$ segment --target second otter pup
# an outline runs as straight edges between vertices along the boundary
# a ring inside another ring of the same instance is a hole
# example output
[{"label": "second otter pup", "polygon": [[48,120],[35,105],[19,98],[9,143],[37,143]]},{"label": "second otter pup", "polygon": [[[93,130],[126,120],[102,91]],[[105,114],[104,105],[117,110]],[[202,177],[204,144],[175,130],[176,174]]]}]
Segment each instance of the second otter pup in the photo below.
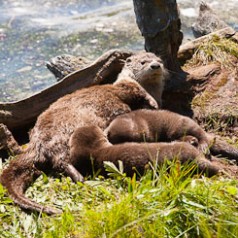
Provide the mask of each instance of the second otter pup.
[{"label": "second otter pup", "polygon": [[[114,119],[106,130],[110,142],[114,144],[133,141],[136,142],[167,142],[177,140],[187,141],[197,146],[199,150],[206,154],[208,153],[209,149],[213,155],[221,155],[238,162],[238,149],[206,132],[194,121],[190,118],[179,114],[164,110],[158,110],[154,111],[150,110],[138,110],[119,116],[115,119]],[[191,140],[193,136],[196,140]],[[192,136],[189,138],[186,136]]]},{"label": "second otter pup", "polygon": [[88,126],[84,127],[78,128],[70,140],[70,155],[71,161],[78,170],[84,176],[92,173],[92,164],[95,171],[99,170],[101,174],[106,175],[103,165],[103,161],[109,161],[117,164],[119,160],[123,162],[124,169],[128,176],[132,176],[136,170],[141,176],[150,161],[153,165],[156,161],[158,165],[162,165],[167,160],[172,160],[176,158],[180,161],[181,164],[192,162],[197,164],[199,172],[207,172],[208,176],[216,175],[219,171],[219,168],[206,159],[194,146],[184,142],[160,143],[140,143],[130,142],[116,145],[112,145],[107,139],[102,130],[96,126]]}]

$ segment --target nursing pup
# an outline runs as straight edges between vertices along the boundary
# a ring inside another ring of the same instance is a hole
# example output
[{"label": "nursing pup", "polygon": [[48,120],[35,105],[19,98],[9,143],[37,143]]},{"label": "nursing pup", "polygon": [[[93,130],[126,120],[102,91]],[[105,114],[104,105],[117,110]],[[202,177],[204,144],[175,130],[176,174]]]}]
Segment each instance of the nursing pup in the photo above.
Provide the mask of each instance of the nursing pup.
[{"label": "nursing pup", "polygon": [[109,141],[114,144],[133,141],[136,142],[168,142],[178,140],[186,141],[194,145],[205,154],[209,154],[209,149],[213,155],[221,155],[226,157],[229,159],[238,161],[238,149],[232,146],[218,138],[206,132],[194,121],[190,118],[165,110],[148,110],[144,109],[138,110],[119,116],[115,120],[114,119],[106,130]]},{"label": "nursing pup", "polygon": [[92,164],[95,171],[99,170],[101,174],[106,175],[103,166],[103,161],[110,161],[117,165],[119,160],[123,162],[124,169],[128,176],[132,176],[135,171],[142,175],[149,162],[160,165],[164,164],[165,160],[174,160],[176,157],[180,163],[183,164],[191,162],[196,163],[200,172],[206,172],[210,176],[217,174],[219,172],[219,168],[206,159],[202,153],[193,146],[185,142],[159,143],[142,143],[130,142],[114,145],[109,142],[106,136],[100,128],[96,126],[85,126],[77,129],[72,137],[70,141],[70,155],[71,161],[83,176],[88,174],[92,174]]}]

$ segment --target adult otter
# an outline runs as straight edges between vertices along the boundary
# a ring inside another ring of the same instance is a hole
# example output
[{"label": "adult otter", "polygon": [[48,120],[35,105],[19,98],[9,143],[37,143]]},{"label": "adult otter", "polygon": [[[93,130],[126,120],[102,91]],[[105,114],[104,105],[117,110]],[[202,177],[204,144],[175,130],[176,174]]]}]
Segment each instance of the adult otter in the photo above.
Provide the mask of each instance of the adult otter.
[{"label": "adult otter", "polygon": [[[21,208],[30,210],[41,211],[51,214],[60,212],[49,207],[45,207],[30,200],[24,196],[24,192],[33,180],[40,175],[40,171],[49,172],[49,171],[64,172],[75,181],[81,181],[84,179],[71,163],[69,151],[70,151],[69,141],[75,130],[79,127],[91,125],[95,125],[104,130],[115,117],[121,114],[143,107],[156,109],[158,106],[156,102],[142,87],[136,80],[131,77],[131,72],[127,70],[132,67],[125,67],[126,73],[122,71],[117,80],[113,85],[98,85],[82,89],[61,98],[54,103],[44,112],[39,116],[35,125],[31,132],[29,145],[25,152],[15,159],[11,161],[9,166],[3,172],[0,178],[1,183],[7,188],[8,192],[16,204],[18,204]],[[155,75],[157,71],[161,71],[161,68],[151,66],[146,68],[140,72],[138,71],[136,75],[138,81],[144,81],[152,75]]]},{"label": "adult otter", "polygon": [[143,143],[129,142],[116,145],[112,145],[100,129],[96,126],[89,126],[87,127],[82,127],[77,129],[70,140],[70,155],[71,161],[80,172],[84,176],[92,172],[92,163],[94,171],[100,171],[101,174],[106,175],[103,165],[103,161],[110,161],[116,164],[120,159],[123,163],[124,169],[128,176],[132,176],[135,171],[133,168],[142,175],[146,167],[149,162],[155,163],[155,160],[158,165],[162,165],[165,160],[172,160],[176,158],[183,164],[185,163],[192,162],[196,163],[200,172],[206,172],[210,176],[217,174],[219,172],[219,168],[215,166],[208,160],[193,146],[187,143],[183,142],[159,143]]},{"label": "adult otter", "polygon": [[[121,73],[120,74],[123,79],[123,75],[128,76],[128,75],[135,80],[140,83],[141,86],[154,97],[161,108],[162,104],[162,95],[166,78],[167,78],[168,74],[167,70],[164,67],[162,60],[154,54],[149,52],[142,52],[135,54],[128,58],[127,59],[125,63],[124,67]],[[149,71],[149,76],[148,74]]]},{"label": "adult otter", "polygon": [[165,110],[158,110],[154,111],[150,110],[142,109],[122,115],[113,120],[107,129],[108,137],[109,141],[114,144],[118,143],[134,141],[135,142],[155,142],[181,140],[187,141],[192,144],[197,145],[198,149],[204,153],[207,154],[210,150],[213,155],[221,155],[238,162],[238,149],[206,132],[194,121],[190,118]]}]

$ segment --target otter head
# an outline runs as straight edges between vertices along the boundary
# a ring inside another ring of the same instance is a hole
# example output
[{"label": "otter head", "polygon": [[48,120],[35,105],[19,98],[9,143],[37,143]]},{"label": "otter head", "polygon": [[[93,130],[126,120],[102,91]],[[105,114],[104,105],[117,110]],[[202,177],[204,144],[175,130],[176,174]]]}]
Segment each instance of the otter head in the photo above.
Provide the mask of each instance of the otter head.
[{"label": "otter head", "polygon": [[105,134],[104,133],[99,127],[95,126],[84,126],[86,127],[81,127],[76,129],[71,138],[69,143],[70,145],[71,152],[71,157],[75,158],[79,158],[87,156],[89,156],[94,150],[102,148],[111,145],[108,141]]},{"label": "otter head", "polygon": [[123,68],[120,74],[118,75],[117,82],[124,81],[136,81],[155,99],[160,107],[162,104],[162,95],[164,87],[164,82],[168,74],[166,69],[164,67],[162,60],[153,53],[145,52],[141,52],[131,56],[126,60]]},{"label": "otter head", "polygon": [[162,60],[154,54],[152,53],[146,52],[143,52],[133,55],[126,60],[124,68],[128,71],[128,70],[131,71],[131,76],[143,86],[144,83],[148,84],[148,83],[152,82],[151,83],[159,81],[164,80],[164,79],[166,75],[166,71],[163,64]]}]

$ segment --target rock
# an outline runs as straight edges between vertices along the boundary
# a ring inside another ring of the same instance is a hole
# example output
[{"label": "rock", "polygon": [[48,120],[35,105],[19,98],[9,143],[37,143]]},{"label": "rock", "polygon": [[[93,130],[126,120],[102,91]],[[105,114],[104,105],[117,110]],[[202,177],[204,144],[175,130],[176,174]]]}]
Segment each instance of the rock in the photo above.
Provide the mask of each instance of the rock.
[{"label": "rock", "polygon": [[196,22],[192,25],[192,30],[195,38],[197,38],[211,33],[215,31],[216,31],[229,26],[224,22],[224,21],[220,19],[220,17],[216,15],[216,14],[206,3],[202,1],[200,4],[199,13],[199,15]]}]

